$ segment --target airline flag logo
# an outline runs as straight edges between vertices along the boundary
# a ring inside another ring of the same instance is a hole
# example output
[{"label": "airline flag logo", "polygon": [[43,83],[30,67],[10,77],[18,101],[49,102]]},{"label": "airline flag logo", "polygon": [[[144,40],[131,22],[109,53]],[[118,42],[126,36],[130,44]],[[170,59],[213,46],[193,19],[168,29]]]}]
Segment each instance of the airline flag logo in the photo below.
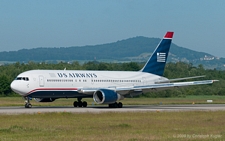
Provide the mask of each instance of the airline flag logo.
[{"label": "airline flag logo", "polygon": [[157,55],[157,62],[166,62],[166,53],[158,52]]}]

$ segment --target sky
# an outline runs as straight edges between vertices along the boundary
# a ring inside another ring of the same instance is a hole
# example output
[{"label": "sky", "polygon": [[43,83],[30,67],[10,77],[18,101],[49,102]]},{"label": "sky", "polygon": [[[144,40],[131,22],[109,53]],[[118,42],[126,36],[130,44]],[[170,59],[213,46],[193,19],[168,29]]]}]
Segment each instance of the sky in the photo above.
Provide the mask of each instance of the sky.
[{"label": "sky", "polygon": [[138,36],[162,38],[167,31],[174,31],[174,36],[173,41],[176,45],[197,51],[208,53],[218,57],[225,57],[225,1],[223,0],[173,0],[0,0],[0,52],[5,51],[16,51],[22,49],[28,49],[40,47],[65,47],[76,46],[95,45],[114,42],[125,39]]}]

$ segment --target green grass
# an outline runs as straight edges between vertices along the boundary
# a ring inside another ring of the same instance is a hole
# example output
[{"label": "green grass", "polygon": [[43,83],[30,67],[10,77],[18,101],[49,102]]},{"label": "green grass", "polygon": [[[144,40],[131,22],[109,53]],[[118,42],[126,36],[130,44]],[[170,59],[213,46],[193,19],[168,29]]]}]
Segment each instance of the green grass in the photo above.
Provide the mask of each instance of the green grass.
[{"label": "green grass", "polygon": [[[190,140],[225,140],[225,133],[224,129],[225,125],[225,111],[196,111],[174,112],[163,112],[158,111],[154,112],[121,112],[85,113],[71,113],[67,112],[49,113],[22,114],[16,115],[8,115],[0,114],[0,141],[43,141],[47,140],[51,141],[94,140],[106,141],[108,140],[125,141],[154,140],[167,140],[171,141]],[[128,98],[122,101],[126,105],[140,105],[171,104],[185,104],[200,103],[204,104],[209,99],[215,101],[212,103],[225,103],[225,97],[219,96],[189,96],[184,98]],[[23,100],[19,97],[0,97],[0,106],[23,106]],[[50,103],[40,103],[32,101],[33,106],[72,106],[72,102],[77,99],[60,99]],[[90,105],[94,101],[91,99],[85,99]]]},{"label": "green grass", "polygon": [[[207,104],[207,100],[213,100],[213,103],[216,104],[225,104],[225,96],[187,96],[183,98],[126,98],[122,101],[124,105],[155,105],[164,104],[162,105],[171,104],[193,104],[191,103],[200,104]],[[32,105],[35,106],[72,106],[73,101],[77,100],[72,98],[68,99],[62,98],[63,99],[58,99],[53,102],[43,103],[37,102],[34,100],[31,101]],[[23,97],[0,97],[0,107],[9,106],[24,106],[24,100],[21,98]],[[92,98],[85,98],[87,99],[82,99],[86,101],[87,101],[89,105],[95,104]]]},{"label": "green grass", "polygon": [[24,114],[18,115],[0,115],[1,126],[0,127],[0,141],[9,140],[24,141],[28,140],[35,141],[46,141],[44,140],[55,141],[90,140],[97,141],[95,140],[105,141],[109,140],[128,141],[151,140],[167,140],[171,141],[190,140],[225,140],[225,133],[224,129],[225,125],[224,111],[216,111],[212,112],[206,111],[190,111],[186,112],[133,112],[119,113],[115,112],[93,113],[66,113],[68,112],[52,113]]}]

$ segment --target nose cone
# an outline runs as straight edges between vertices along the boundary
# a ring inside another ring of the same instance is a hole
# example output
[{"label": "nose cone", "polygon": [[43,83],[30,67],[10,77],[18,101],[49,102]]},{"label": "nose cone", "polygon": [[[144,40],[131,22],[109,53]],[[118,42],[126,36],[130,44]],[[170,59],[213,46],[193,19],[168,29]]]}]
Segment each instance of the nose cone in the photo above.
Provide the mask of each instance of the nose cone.
[{"label": "nose cone", "polygon": [[15,85],[14,81],[12,81],[10,85],[11,89],[15,92],[16,91],[14,91],[16,86]]},{"label": "nose cone", "polygon": [[18,82],[14,80],[10,85],[11,89],[16,93],[21,94],[19,95],[24,95],[23,89],[22,88]]}]

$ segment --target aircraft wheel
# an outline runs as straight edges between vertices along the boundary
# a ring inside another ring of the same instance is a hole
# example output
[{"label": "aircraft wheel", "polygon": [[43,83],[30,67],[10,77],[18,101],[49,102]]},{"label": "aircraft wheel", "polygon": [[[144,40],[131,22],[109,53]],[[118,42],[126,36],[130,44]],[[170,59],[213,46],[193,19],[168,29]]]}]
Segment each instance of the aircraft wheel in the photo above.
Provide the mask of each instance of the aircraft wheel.
[{"label": "aircraft wheel", "polygon": [[116,103],[108,104],[109,108],[122,108],[123,106],[123,105],[120,101],[119,103],[115,102]]},{"label": "aircraft wheel", "polygon": [[118,108],[122,108],[123,106],[123,105],[120,101],[118,104]]},{"label": "aircraft wheel", "polygon": [[26,103],[25,106],[25,108],[32,108],[32,105],[28,103]]},{"label": "aircraft wheel", "polygon": [[32,108],[32,105],[30,104],[28,104],[28,108]]},{"label": "aircraft wheel", "polygon": [[82,104],[83,107],[87,107],[87,102],[85,101],[83,101]]},{"label": "aircraft wheel", "polygon": [[73,103],[74,107],[78,107],[78,102],[77,101],[73,101],[75,102]]},{"label": "aircraft wheel", "polygon": [[83,104],[80,100],[78,103],[78,107],[82,107],[83,105]]},{"label": "aircraft wheel", "polygon": [[108,104],[109,108],[113,108],[113,105],[112,104]]},{"label": "aircraft wheel", "polygon": [[118,108],[118,103],[116,101],[114,104],[114,108]]}]

